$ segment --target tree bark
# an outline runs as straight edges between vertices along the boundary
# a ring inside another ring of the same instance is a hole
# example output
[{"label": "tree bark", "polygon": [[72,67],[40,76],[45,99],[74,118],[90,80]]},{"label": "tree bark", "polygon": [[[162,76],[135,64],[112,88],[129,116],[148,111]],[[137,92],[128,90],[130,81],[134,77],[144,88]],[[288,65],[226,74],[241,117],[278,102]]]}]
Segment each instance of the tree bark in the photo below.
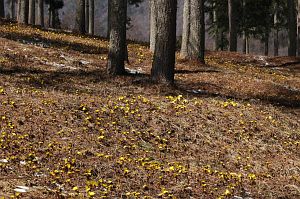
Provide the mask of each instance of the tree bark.
[{"label": "tree bark", "polygon": [[264,44],[264,55],[267,56],[268,56],[269,52],[269,33],[267,29],[265,33]]},{"label": "tree bark", "polygon": [[44,27],[44,0],[38,0],[38,13],[37,13],[38,15],[37,20],[38,18],[37,24],[41,26],[42,27]]},{"label": "tree bark", "polygon": [[278,56],[279,54],[279,34],[277,33],[279,33],[278,29],[275,29],[274,32],[274,56]]},{"label": "tree bark", "polygon": [[89,30],[89,0],[85,0],[85,32],[88,32]]},{"label": "tree bark", "polygon": [[82,34],[86,33],[85,32],[85,0],[77,0],[77,10],[76,19],[75,30]]},{"label": "tree bark", "polygon": [[109,51],[108,56],[107,73],[111,75],[120,75],[125,74],[125,65],[124,65],[126,50],[126,32],[127,10],[127,0],[109,0],[109,4],[110,10],[109,14],[110,24],[110,34]]},{"label": "tree bark", "polygon": [[108,11],[107,18],[107,39],[111,38],[110,37],[110,32],[111,26],[110,28],[111,21],[110,23],[111,19],[110,20],[111,12],[111,5],[112,4],[108,3],[108,8],[107,13]]},{"label": "tree bark", "polygon": [[156,28],[156,13],[155,4],[155,0],[149,0],[150,6],[150,51],[153,52],[154,52],[155,46]]},{"label": "tree bark", "polygon": [[176,41],[176,20],[177,4],[177,0],[157,0],[153,3],[155,3],[155,7],[157,12],[156,25],[156,31],[155,48],[151,73],[152,80],[159,83],[169,84],[173,84],[174,82],[175,59]]},{"label": "tree bark", "polygon": [[228,0],[228,10],[229,28],[229,50],[232,51],[237,51],[237,19],[236,12],[237,14],[236,7],[236,0]]},{"label": "tree bark", "polygon": [[89,34],[94,35],[94,0],[89,0],[89,31],[88,29]]},{"label": "tree bark", "polygon": [[204,11],[204,1],[202,0],[185,0],[184,4],[183,25],[183,32],[182,41],[181,56],[184,58],[195,59],[203,63],[204,63],[205,40],[205,34]]},{"label": "tree bark", "polygon": [[0,18],[5,18],[5,13],[4,4],[4,0],[0,0]]},{"label": "tree bark", "polygon": [[300,56],[300,0],[298,0],[298,4],[297,11],[298,11],[297,18],[298,19],[297,22],[297,32],[298,30],[297,37],[298,41],[297,42],[298,46],[297,47],[297,51],[298,51],[297,55]]},{"label": "tree bark", "polygon": [[10,4],[10,8],[11,14],[10,16],[12,20],[15,20],[15,0],[11,0]]},{"label": "tree bark", "polygon": [[288,55],[291,56],[296,56],[297,46],[297,25],[296,12],[296,8],[295,1],[293,0],[288,0],[288,20],[289,38]]},{"label": "tree bark", "polygon": [[28,23],[34,25],[35,23],[35,0],[29,0],[29,19]]},{"label": "tree bark", "polygon": [[190,35],[190,26],[191,4],[191,0],[184,0],[183,15],[183,24],[182,37],[181,50],[180,54],[182,58],[184,58],[188,57],[189,53],[188,51],[188,47]]},{"label": "tree bark", "polygon": [[29,4],[28,0],[19,0],[19,12],[18,23],[27,24],[28,22],[28,7],[29,6],[28,2]]}]

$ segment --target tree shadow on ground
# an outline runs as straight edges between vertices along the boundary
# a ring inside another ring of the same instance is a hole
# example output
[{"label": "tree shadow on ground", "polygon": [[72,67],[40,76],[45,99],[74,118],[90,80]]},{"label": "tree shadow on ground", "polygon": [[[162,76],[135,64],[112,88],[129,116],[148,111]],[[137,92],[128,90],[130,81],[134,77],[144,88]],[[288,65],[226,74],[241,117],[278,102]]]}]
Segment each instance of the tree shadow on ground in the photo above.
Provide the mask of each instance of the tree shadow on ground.
[{"label": "tree shadow on ground", "polygon": [[56,39],[49,39],[37,34],[33,35],[28,35],[24,33],[18,33],[12,32],[8,34],[0,34],[1,37],[11,40],[27,44],[35,45],[40,46],[45,48],[49,47],[53,47],[69,49],[83,53],[92,54],[104,54],[108,53],[108,49],[89,45],[82,43],[71,41],[73,42],[66,41],[58,38]]},{"label": "tree shadow on ground", "polygon": [[[86,71],[82,70],[70,71],[47,71],[39,69],[32,69],[24,67],[15,67],[11,69],[6,69],[0,68],[0,75],[5,75],[14,77],[18,79],[16,83],[20,86],[28,85],[35,88],[44,89],[54,89],[72,93],[81,89],[81,93],[98,94],[97,91],[93,92],[90,88],[87,92],[84,89],[80,88],[82,85],[93,84],[94,86],[103,82],[110,84],[112,86],[123,87],[125,88],[133,85],[140,88],[147,93],[147,89],[157,89],[157,85],[152,81],[149,74],[133,74],[127,73],[127,75],[119,76],[118,83],[114,77],[107,75],[105,69],[98,69]],[[281,106],[289,108],[300,108],[300,100],[299,102],[300,91],[296,90],[292,90],[275,84],[271,94],[265,95],[259,95],[256,93],[245,95],[233,91],[227,90],[222,86],[207,82],[200,82],[186,85],[181,82],[177,82],[174,86],[170,87],[159,94],[172,94],[170,95],[184,94],[195,97],[218,97],[228,99],[247,100],[253,100],[277,106]],[[194,89],[192,88],[204,88],[202,89]]]},{"label": "tree shadow on ground", "polygon": [[[271,104],[275,106],[280,106],[290,108],[300,108],[300,90],[293,90],[282,86],[276,85],[272,88],[270,88],[270,93],[266,94],[259,94],[255,93],[249,94],[250,93],[245,94],[235,91],[229,90],[223,87],[214,84],[201,82],[202,83],[196,83],[192,85],[187,86],[182,84],[178,84],[177,89],[181,92],[189,95],[195,97],[219,97],[227,99],[233,99],[249,101],[259,101],[263,103]],[[190,89],[192,88],[204,88],[202,89]]]}]

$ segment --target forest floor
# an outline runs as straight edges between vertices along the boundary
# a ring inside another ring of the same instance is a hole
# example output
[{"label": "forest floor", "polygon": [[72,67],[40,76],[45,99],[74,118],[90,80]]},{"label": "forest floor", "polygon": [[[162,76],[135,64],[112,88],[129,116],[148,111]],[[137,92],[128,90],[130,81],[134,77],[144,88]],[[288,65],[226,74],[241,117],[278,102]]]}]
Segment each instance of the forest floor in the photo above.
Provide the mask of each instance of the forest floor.
[{"label": "forest floor", "polygon": [[170,88],[154,84],[149,80],[151,67],[151,54],[147,46],[133,43],[129,43],[129,57],[130,65],[126,66],[130,75],[118,77],[110,77],[106,75],[107,50],[108,42],[104,39],[41,30],[0,21],[0,198],[177,198],[182,199],[189,198],[202,199],[219,198],[241,199],[283,198],[288,199],[300,197],[300,58],[280,57],[276,58],[225,52],[207,52],[206,65],[200,65],[191,61],[177,59],[176,68],[176,87]]}]

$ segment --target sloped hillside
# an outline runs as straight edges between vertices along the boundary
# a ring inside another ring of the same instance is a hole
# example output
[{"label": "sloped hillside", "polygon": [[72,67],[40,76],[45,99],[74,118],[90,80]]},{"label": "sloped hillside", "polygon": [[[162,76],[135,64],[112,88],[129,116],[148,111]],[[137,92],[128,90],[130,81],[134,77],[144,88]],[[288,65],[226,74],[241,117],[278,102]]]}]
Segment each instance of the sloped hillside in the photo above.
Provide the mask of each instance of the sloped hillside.
[{"label": "sloped hillside", "polygon": [[191,61],[177,59],[176,70],[176,87],[170,88],[153,84],[149,79],[151,67],[151,55],[146,46],[133,43],[129,44],[129,56],[128,75],[120,77],[108,77],[105,72],[108,42],[102,39],[52,32],[1,22],[0,29],[0,198],[185,198],[233,198],[237,199],[254,198],[300,198],[300,67],[298,59],[286,57],[275,58],[259,56],[247,56],[236,53],[220,52],[207,52],[206,65],[200,65]]}]

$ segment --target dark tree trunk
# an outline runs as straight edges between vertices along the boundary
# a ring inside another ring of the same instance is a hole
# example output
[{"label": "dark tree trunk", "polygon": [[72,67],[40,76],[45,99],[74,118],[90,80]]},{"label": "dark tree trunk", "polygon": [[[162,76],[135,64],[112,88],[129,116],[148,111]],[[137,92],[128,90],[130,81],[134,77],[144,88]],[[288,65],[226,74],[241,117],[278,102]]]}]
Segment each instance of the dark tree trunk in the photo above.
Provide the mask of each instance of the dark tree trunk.
[{"label": "dark tree trunk", "polygon": [[269,52],[269,33],[267,29],[265,33],[264,44],[264,55],[267,56],[268,56]]},{"label": "dark tree trunk", "polygon": [[237,14],[236,5],[236,0],[228,0],[228,10],[229,28],[229,50],[232,51],[237,51],[237,19],[236,12]]},{"label": "dark tree trunk", "polygon": [[85,0],[85,32],[88,32],[89,30],[89,0]]},{"label": "dark tree trunk", "polygon": [[41,26],[42,27],[44,27],[44,0],[38,0],[38,18],[37,16],[38,21],[37,24]]},{"label": "dark tree trunk", "polygon": [[288,10],[289,8],[288,15],[288,22],[289,34],[289,38],[288,55],[291,56],[296,56],[297,46],[297,25],[296,12],[296,8],[295,1],[293,0],[288,0]]},{"label": "dark tree trunk", "polygon": [[10,16],[12,20],[15,20],[15,0],[11,0],[10,6],[11,14]]},{"label": "dark tree trunk", "polygon": [[126,52],[126,32],[127,10],[127,0],[109,0],[109,4],[110,10],[109,14],[110,24],[110,37],[109,48],[108,59],[107,70],[108,74],[113,75],[120,75],[125,74],[125,66],[124,64]]},{"label": "dark tree trunk", "polygon": [[176,41],[176,20],[177,4],[177,0],[155,0],[155,6],[157,12],[156,27],[156,35],[155,48],[151,73],[152,79],[156,82],[160,83],[173,84],[174,82],[175,59]]},{"label": "dark tree trunk", "polygon": [[298,3],[297,12],[298,10],[297,15],[297,20],[298,18],[297,23],[297,28],[298,32],[297,39],[298,39],[297,44],[297,51],[298,51],[297,55],[300,56],[300,0],[298,0]]},{"label": "dark tree trunk", "polygon": [[77,0],[77,10],[76,19],[75,30],[82,34],[86,33],[85,32],[85,0]]},{"label": "dark tree trunk", "polygon": [[155,0],[149,0],[150,6],[150,51],[153,52],[154,52],[155,46],[156,27],[156,13],[155,4]]},{"label": "dark tree trunk", "polygon": [[89,34],[94,35],[94,0],[89,0],[89,31],[88,29]]},{"label": "dark tree trunk", "polygon": [[4,0],[0,0],[0,18],[4,18],[5,16],[4,2]]},{"label": "dark tree trunk", "polygon": [[110,37],[110,32],[111,26],[110,28],[111,24],[111,18],[110,20],[111,12],[111,5],[112,4],[108,3],[108,8],[107,12],[108,10],[107,21],[107,39],[111,38]]},{"label": "dark tree trunk", "polygon": [[35,0],[29,0],[29,19],[28,23],[34,25],[35,23]]},{"label": "dark tree trunk", "polygon": [[275,29],[274,32],[274,56],[278,56],[279,54],[279,34],[277,33],[279,33],[278,29]]}]

